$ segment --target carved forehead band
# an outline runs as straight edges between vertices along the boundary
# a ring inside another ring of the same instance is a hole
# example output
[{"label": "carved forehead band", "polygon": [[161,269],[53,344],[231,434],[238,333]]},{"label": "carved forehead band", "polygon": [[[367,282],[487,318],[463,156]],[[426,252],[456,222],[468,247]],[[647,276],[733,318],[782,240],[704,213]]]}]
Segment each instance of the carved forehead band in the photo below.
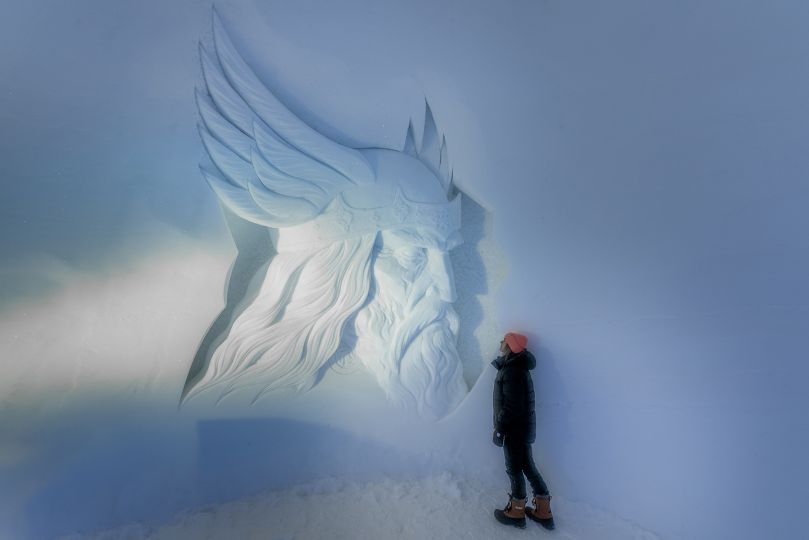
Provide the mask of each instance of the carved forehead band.
[{"label": "carved forehead band", "polygon": [[401,188],[397,188],[392,203],[387,206],[367,209],[351,207],[340,194],[331,203],[323,214],[312,220],[302,224],[278,229],[276,248],[280,252],[311,248],[349,238],[385,230],[406,229],[430,231],[429,244],[424,246],[439,249],[447,249],[448,242],[455,237],[461,226],[461,200],[459,195],[451,201],[444,203],[420,203],[409,200],[403,193]]}]

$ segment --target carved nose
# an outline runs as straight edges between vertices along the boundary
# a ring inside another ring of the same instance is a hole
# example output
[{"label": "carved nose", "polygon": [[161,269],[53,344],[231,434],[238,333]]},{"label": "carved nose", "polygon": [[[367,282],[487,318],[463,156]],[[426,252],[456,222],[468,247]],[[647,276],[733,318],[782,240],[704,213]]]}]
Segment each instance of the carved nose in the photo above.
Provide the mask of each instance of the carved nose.
[{"label": "carved nose", "polygon": [[432,285],[441,299],[446,302],[453,303],[456,299],[456,293],[453,270],[448,252],[441,251],[434,249],[428,249],[428,260],[429,269],[432,280]]}]

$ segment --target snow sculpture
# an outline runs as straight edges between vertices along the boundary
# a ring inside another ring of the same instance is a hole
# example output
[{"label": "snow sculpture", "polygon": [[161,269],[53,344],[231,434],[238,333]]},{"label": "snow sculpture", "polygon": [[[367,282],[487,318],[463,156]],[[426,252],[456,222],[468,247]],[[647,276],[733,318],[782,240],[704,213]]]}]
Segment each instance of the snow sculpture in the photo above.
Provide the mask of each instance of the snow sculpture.
[{"label": "snow sculpture", "polygon": [[240,217],[267,227],[277,249],[257,297],[235,320],[227,336],[198,375],[188,380],[182,396],[183,402],[202,392],[214,392],[218,400],[234,392],[247,392],[253,402],[271,391],[283,388],[312,389],[337,359],[348,354],[371,372],[390,399],[427,417],[440,418],[455,408],[468,391],[456,347],[459,322],[452,305],[456,295],[448,251],[461,243],[460,194],[453,188],[445,139],[438,134],[430,107],[426,106],[424,133],[418,146],[410,123],[403,150],[347,148],[323,136],[295,116],[262,84],[237,52],[217,15],[213,16],[215,58],[200,46],[207,93],[195,93],[202,120],[200,134],[214,167],[201,166],[202,174],[221,201]]}]

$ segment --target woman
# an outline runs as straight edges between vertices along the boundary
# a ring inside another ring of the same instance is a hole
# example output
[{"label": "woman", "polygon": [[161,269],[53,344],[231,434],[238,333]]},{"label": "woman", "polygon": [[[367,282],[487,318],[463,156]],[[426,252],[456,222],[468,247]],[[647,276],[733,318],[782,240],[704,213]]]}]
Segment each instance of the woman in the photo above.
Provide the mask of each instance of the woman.
[{"label": "woman", "polygon": [[[535,441],[535,400],[532,380],[530,372],[536,365],[535,357],[526,349],[527,339],[523,334],[507,333],[500,344],[501,355],[491,363],[498,371],[495,379],[493,397],[494,427],[493,442],[504,449],[506,470],[511,483],[510,500],[504,510],[495,509],[495,517],[501,523],[522,528],[526,526],[525,515],[547,529],[555,528],[550,506],[551,495],[533,460],[531,444]],[[526,506],[525,475],[533,490],[533,507]]]}]

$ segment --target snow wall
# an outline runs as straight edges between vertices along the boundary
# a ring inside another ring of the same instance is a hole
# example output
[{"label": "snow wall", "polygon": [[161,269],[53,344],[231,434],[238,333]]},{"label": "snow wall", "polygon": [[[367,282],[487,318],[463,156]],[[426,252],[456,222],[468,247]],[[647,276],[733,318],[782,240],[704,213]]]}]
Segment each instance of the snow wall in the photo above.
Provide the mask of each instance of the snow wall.
[{"label": "snow wall", "polygon": [[[400,148],[409,119],[421,119],[426,96],[449,145],[456,183],[480,208],[478,252],[498,250],[510,269],[500,288],[491,274],[475,296],[478,330],[496,338],[507,329],[527,332],[540,363],[534,374],[538,399],[537,459],[554,494],[607,511],[663,538],[795,538],[809,493],[809,419],[805,394],[809,316],[809,213],[809,42],[804,37],[809,8],[802,2],[397,2],[222,2],[216,6],[246,60],[290,108],[321,132],[347,145]],[[199,343],[223,306],[225,281],[236,253],[221,210],[196,168],[204,153],[197,134],[193,88],[202,81],[196,42],[210,40],[211,3],[192,1],[113,2],[7,2],[0,25],[0,177],[2,181],[0,255],[0,532],[8,538],[48,538],[136,521],[161,522],[178,511],[330,475],[412,477],[438,469],[505,479],[501,456],[488,440],[491,371],[481,367],[496,353],[496,341],[478,351],[482,373],[465,404],[441,424],[426,423],[389,408],[361,373],[334,377],[310,395],[279,395],[255,407],[177,411],[177,398]]]}]

